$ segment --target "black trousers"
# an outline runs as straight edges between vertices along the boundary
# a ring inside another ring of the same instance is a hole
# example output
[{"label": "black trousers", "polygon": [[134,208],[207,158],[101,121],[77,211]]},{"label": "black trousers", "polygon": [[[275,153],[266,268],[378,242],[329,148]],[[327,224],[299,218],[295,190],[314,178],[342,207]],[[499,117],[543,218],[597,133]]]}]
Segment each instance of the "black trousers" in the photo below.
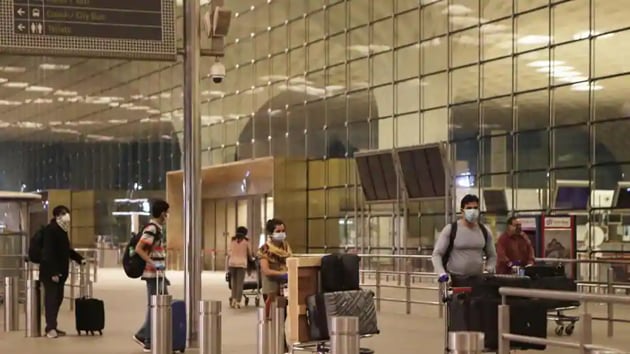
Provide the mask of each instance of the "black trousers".
[{"label": "black trousers", "polygon": [[61,281],[56,283],[50,280],[46,281],[43,281],[45,300],[44,298],[45,314],[46,324],[45,331],[47,332],[54,329],[57,329],[57,319],[60,307],[63,301],[64,295],[65,281]]}]

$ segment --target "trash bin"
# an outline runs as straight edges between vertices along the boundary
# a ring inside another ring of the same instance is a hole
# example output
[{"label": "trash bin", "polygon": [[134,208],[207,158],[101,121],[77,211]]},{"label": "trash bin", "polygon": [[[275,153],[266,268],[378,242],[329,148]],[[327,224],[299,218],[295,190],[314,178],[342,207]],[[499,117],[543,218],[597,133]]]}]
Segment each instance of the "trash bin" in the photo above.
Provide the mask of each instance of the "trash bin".
[{"label": "trash bin", "polygon": [[448,332],[448,346],[450,353],[457,354],[482,354],[484,347],[484,333],[480,332]]}]

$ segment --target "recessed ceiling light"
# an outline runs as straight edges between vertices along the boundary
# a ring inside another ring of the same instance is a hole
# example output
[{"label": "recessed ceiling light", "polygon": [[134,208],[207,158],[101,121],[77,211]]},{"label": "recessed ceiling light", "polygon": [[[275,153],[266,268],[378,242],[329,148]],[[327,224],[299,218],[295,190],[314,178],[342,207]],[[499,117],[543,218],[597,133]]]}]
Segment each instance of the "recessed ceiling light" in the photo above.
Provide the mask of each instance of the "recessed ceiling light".
[{"label": "recessed ceiling light", "polygon": [[125,124],[129,121],[128,120],[120,119],[112,119],[107,121],[109,122],[107,123],[114,124]]},{"label": "recessed ceiling light", "polygon": [[528,63],[527,65],[531,67],[547,67],[551,66],[562,65],[566,63],[563,61],[552,61],[542,60],[538,60]]},{"label": "recessed ceiling light", "polygon": [[562,77],[558,79],[561,81],[570,83],[575,82],[585,81],[589,79],[588,78],[584,76],[574,76],[570,77]]},{"label": "recessed ceiling light", "polygon": [[112,136],[108,136],[92,134],[88,134],[86,137],[89,139],[93,140],[106,141],[110,141],[114,139]]},{"label": "recessed ceiling light", "polygon": [[78,94],[78,92],[74,91],[62,90],[58,90],[54,92],[54,95],[61,96],[77,96]]},{"label": "recessed ceiling light", "polygon": [[551,37],[543,35],[528,35],[522,37],[518,39],[518,43],[526,45],[546,44],[550,42],[551,38]]},{"label": "recessed ceiling light", "polygon": [[11,88],[25,88],[29,86],[29,84],[25,82],[7,82],[3,84],[4,87]]},{"label": "recessed ceiling light", "polygon": [[21,121],[17,123],[17,125],[18,127],[26,129],[39,129],[43,127],[43,126],[41,123],[25,121]]},{"label": "recessed ceiling light", "polygon": [[26,72],[26,68],[22,67],[12,66],[2,66],[4,67],[0,67],[0,71],[2,71],[8,73],[21,73]]},{"label": "recessed ceiling light", "polygon": [[57,64],[47,63],[43,63],[39,65],[39,68],[42,70],[48,70],[52,71],[63,70],[68,70],[70,67],[70,65],[64,64]]},{"label": "recessed ceiling light", "polygon": [[25,89],[26,91],[33,92],[50,92],[54,91],[54,89],[50,87],[43,86],[39,86],[33,85],[35,86],[30,86]]},{"label": "recessed ceiling light", "polygon": [[53,121],[49,122],[49,125],[52,126],[56,126],[63,125],[63,122],[59,121]]},{"label": "recessed ceiling light", "polygon": [[8,82],[8,79],[4,78],[0,78],[0,84]]},{"label": "recessed ceiling light", "polygon": [[34,102],[32,103],[37,104],[50,104],[54,102],[55,101],[51,98],[38,98],[32,101]]},{"label": "recessed ceiling light", "polygon": [[565,72],[559,71],[561,72],[554,72],[550,73],[551,76],[559,78],[568,77],[575,77],[584,76],[579,72],[575,71],[571,71]]}]

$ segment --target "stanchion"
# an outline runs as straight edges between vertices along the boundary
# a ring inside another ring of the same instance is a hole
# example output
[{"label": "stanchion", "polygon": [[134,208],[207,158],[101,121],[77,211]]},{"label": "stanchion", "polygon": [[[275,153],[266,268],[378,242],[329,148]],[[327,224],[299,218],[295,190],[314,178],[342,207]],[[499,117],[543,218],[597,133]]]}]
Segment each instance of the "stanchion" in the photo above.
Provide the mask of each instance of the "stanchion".
[{"label": "stanchion", "polygon": [[172,310],[171,306],[172,300],[172,295],[153,295],[151,298],[151,354],[171,354],[173,351],[172,336]]},{"label": "stanchion", "polygon": [[269,354],[269,321],[267,320],[266,311],[265,306],[258,308],[258,319],[257,342],[257,349],[256,354]]},{"label": "stanchion", "polygon": [[19,329],[19,305],[18,298],[19,294],[18,283],[18,277],[5,277],[5,291],[4,322],[4,328],[5,332],[15,331]]},{"label": "stanchion", "polygon": [[287,305],[287,301],[285,297],[279,297],[276,302],[276,305],[274,309],[271,326],[273,327],[272,348],[273,352],[269,354],[285,354],[285,309]]},{"label": "stanchion", "polygon": [[221,315],[221,301],[200,301],[199,310],[199,330],[200,354],[220,354],[222,350],[222,338]]},{"label": "stanchion", "polygon": [[269,316],[267,320],[268,324],[267,334],[268,336],[267,342],[268,348],[268,354],[276,354],[276,329],[274,323],[274,319],[277,307],[277,303],[275,301],[270,303],[269,312]]},{"label": "stanchion", "polygon": [[358,318],[356,317],[335,316],[331,318],[330,327],[330,338],[331,354],[359,354],[360,352],[359,324]]},{"label": "stanchion", "polygon": [[26,306],[25,310],[26,328],[26,337],[31,338],[41,337],[42,332],[41,329],[41,288],[40,281],[31,279],[26,282]]}]

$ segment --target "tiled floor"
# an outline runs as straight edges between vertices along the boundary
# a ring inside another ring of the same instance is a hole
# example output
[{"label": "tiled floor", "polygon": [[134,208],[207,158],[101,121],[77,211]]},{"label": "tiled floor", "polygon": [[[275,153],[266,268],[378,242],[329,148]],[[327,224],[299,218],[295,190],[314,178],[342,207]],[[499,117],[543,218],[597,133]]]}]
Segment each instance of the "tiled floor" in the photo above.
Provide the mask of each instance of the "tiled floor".
[{"label": "tiled floor", "polygon": [[[53,340],[43,338],[39,339],[24,338],[23,331],[8,334],[0,332],[0,353],[40,354],[124,354],[141,353],[140,348],[131,341],[131,336],[143,320],[145,305],[144,287],[141,282],[127,279],[121,271],[112,269],[99,272],[99,280],[94,289],[95,297],[105,299],[107,314],[107,322],[104,337],[78,337],[74,335]],[[423,305],[413,305],[411,316],[404,313],[404,304],[383,303],[379,317],[380,335],[365,340],[363,346],[371,347],[378,353],[390,354],[401,353],[418,354],[443,352],[443,321],[437,317],[437,308]],[[223,324],[223,354],[253,354],[256,349],[256,310],[250,307],[239,310],[229,310],[226,299],[229,295],[223,274],[215,273],[204,274],[203,294],[206,299],[219,299],[224,301]],[[630,353],[630,325],[622,324],[616,325],[616,337],[610,339],[605,336],[605,323],[596,322],[594,328],[595,342],[625,350]],[[183,293],[183,273],[173,272],[168,275],[173,283],[172,292],[176,298],[181,298]],[[74,326],[74,318],[65,302],[60,320],[60,327],[70,331]],[[413,299],[435,300],[435,292],[415,291],[411,294]],[[402,298],[404,292],[398,289],[386,289],[381,295],[388,298]],[[576,351],[555,348],[545,351],[553,354],[575,353]],[[603,313],[603,307],[593,304],[590,309],[597,313]],[[624,315],[626,319],[630,319],[630,309],[626,309]],[[617,312],[622,313],[621,306]],[[555,326],[550,326],[551,332]]]}]

